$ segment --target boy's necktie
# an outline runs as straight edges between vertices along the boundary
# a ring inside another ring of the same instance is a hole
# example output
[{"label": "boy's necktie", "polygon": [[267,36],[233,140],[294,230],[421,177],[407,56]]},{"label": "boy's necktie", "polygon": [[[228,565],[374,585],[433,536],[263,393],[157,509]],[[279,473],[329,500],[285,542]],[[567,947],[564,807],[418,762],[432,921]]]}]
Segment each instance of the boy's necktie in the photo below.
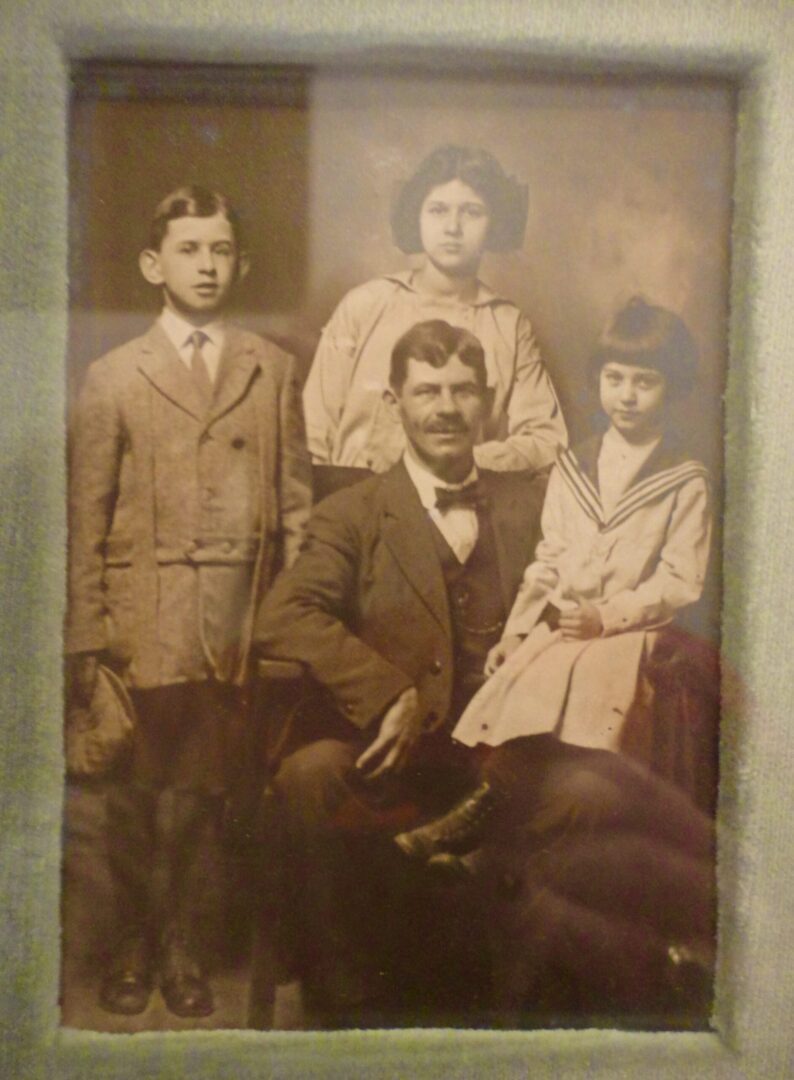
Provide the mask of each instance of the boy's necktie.
[{"label": "boy's necktie", "polygon": [[203,345],[210,339],[202,330],[195,330],[188,340],[194,346],[190,361],[191,372],[204,402],[208,406],[212,399],[213,393],[213,385],[202,352]]}]

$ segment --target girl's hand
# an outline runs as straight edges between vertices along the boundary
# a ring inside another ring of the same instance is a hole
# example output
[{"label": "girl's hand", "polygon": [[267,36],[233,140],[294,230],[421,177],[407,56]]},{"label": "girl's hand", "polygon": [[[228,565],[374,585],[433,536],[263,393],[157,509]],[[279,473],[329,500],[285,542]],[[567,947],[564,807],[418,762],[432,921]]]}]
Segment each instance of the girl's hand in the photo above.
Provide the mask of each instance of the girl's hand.
[{"label": "girl's hand", "polygon": [[510,635],[500,640],[497,644],[492,647],[487,656],[484,667],[484,673],[488,678],[497,670],[518,647],[521,643],[523,639],[521,635]]},{"label": "girl's hand", "polygon": [[600,636],[603,630],[603,625],[599,611],[595,606],[587,601],[582,600],[573,608],[561,611],[558,624],[562,634],[563,640],[584,640]]}]

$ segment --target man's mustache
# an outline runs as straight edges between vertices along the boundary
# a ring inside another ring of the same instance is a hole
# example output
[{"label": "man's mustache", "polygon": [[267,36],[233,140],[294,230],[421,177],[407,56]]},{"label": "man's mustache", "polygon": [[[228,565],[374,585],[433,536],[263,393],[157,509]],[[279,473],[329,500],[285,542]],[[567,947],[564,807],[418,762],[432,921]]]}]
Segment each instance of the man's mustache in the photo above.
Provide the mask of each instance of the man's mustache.
[{"label": "man's mustache", "polygon": [[458,420],[450,420],[442,422],[438,421],[427,424],[424,428],[425,432],[431,434],[466,434],[470,429],[468,424],[462,419]]}]

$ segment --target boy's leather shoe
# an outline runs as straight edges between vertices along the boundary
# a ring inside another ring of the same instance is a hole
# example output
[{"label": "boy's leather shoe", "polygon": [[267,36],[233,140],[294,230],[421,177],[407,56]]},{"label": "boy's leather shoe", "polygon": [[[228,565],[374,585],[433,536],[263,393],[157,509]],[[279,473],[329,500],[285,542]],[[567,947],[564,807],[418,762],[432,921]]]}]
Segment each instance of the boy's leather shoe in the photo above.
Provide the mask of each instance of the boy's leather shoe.
[{"label": "boy's leather shoe", "polygon": [[398,834],[394,840],[405,854],[414,859],[426,861],[435,855],[446,853],[457,855],[467,854],[477,847],[485,834],[486,828],[499,804],[498,796],[487,782],[483,782],[479,787],[444,816],[414,830]]},{"label": "boy's leather shoe", "polygon": [[185,1018],[206,1017],[214,1011],[215,1006],[211,989],[206,979],[202,976],[183,975],[173,975],[167,980],[161,981],[161,993],[168,1009],[176,1015]]},{"label": "boy's leather shoe", "polygon": [[185,935],[171,931],[164,937],[160,988],[165,1004],[172,1013],[184,1018],[195,1018],[208,1016],[213,1012],[215,1007],[211,988],[190,948]]},{"label": "boy's leather shoe", "polygon": [[123,941],[111,963],[101,985],[99,999],[102,1008],[113,1013],[125,1015],[136,1015],[142,1013],[147,1007],[153,986],[151,956],[151,950],[145,935],[132,935]]}]

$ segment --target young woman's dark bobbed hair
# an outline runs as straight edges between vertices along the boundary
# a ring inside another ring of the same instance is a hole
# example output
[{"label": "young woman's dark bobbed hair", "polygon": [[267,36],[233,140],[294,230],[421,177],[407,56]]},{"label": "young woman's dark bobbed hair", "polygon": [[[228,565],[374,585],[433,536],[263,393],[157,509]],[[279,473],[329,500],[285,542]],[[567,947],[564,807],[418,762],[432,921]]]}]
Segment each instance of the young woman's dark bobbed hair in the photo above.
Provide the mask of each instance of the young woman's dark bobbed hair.
[{"label": "young woman's dark bobbed hair", "polygon": [[668,399],[681,398],[690,392],[696,380],[698,350],[692,335],[681,318],[670,310],[650,304],[640,296],[635,296],[614,316],[600,336],[589,362],[589,375],[592,383],[597,386],[600,370],[605,364],[613,362],[651,368],[660,372],[665,378]]},{"label": "young woman's dark bobbed hair", "polygon": [[487,203],[491,218],[486,247],[493,251],[506,251],[520,248],[523,243],[528,207],[528,186],[506,175],[496,158],[485,150],[454,145],[446,145],[437,148],[426,157],[400,191],[392,208],[391,224],[394,241],[399,249],[408,255],[423,251],[420,233],[419,218],[422,204],[432,189],[457,178],[467,184]]}]

